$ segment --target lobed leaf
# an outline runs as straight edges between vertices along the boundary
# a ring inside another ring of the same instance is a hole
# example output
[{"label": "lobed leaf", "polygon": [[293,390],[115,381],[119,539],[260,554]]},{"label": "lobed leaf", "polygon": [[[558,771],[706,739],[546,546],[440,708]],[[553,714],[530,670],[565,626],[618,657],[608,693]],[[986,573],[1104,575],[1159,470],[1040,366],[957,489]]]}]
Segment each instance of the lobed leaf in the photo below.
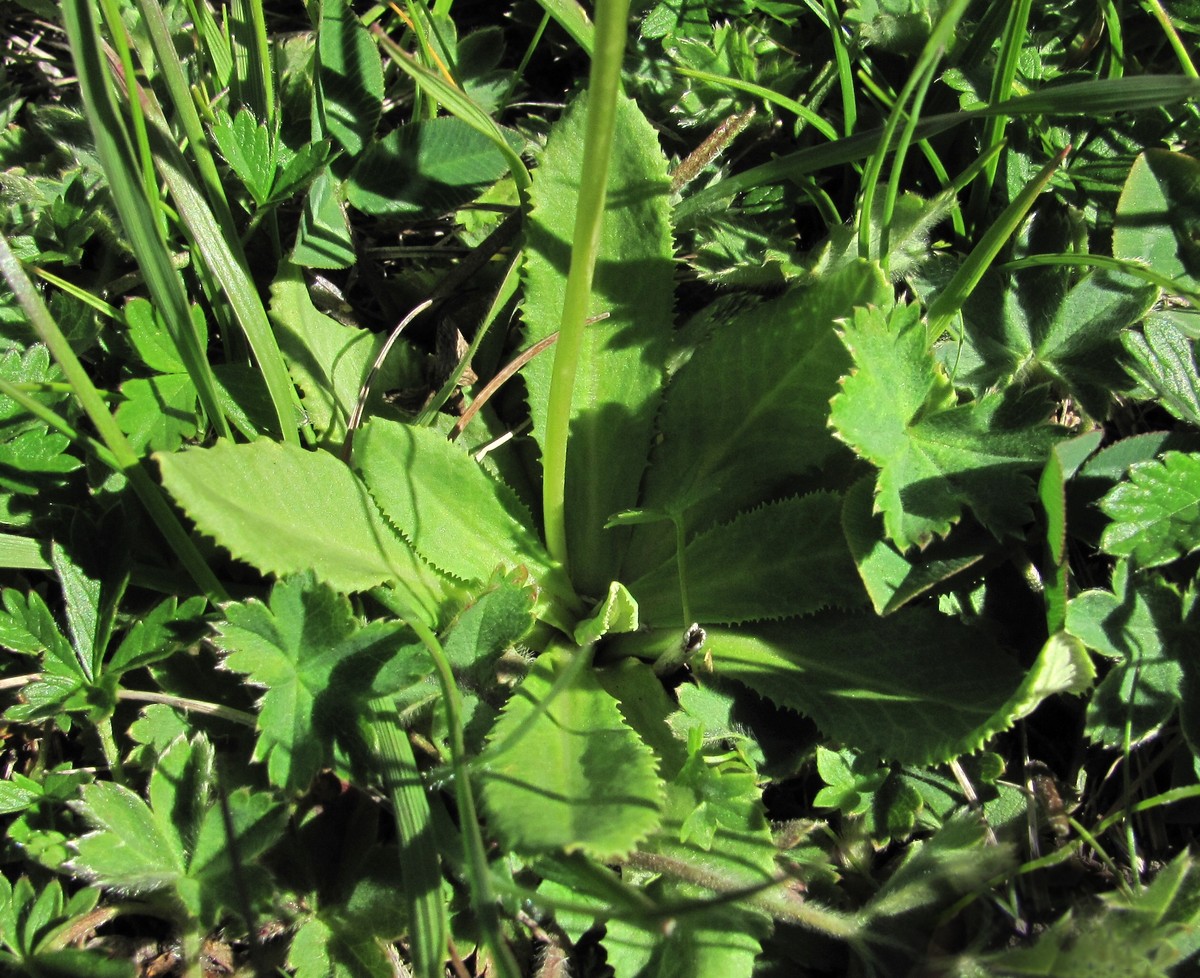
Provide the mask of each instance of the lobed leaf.
[{"label": "lobed leaf", "polygon": [[928,351],[925,330],[915,307],[899,307],[890,315],[873,308],[858,311],[846,325],[842,339],[856,363],[833,402],[829,418],[839,437],[880,468],[875,509],[883,513],[887,534],[902,550],[927,544],[936,535],[945,535],[967,507],[998,538],[1015,531],[1032,518],[1033,483],[1030,473],[1042,461],[1056,437],[1055,429],[1030,417],[1028,406],[994,393],[960,406],[945,372]]},{"label": "lobed leaf", "polygon": [[[602,594],[617,574],[629,530],[605,530],[610,515],[633,507],[646,462],[663,378],[662,368],[672,327],[673,270],[666,162],[656,133],[631,100],[619,96],[604,218],[588,314],[605,318],[586,326],[573,395],[566,477],[567,547],[576,584],[583,593]],[[585,96],[573,102],[551,134],[531,188],[523,272],[524,300],[522,311],[530,343],[545,338],[559,327],[579,190],[579,148],[583,143],[587,107]],[[544,438],[553,357],[536,357],[521,370],[528,389],[535,440]]]},{"label": "lobed leaf", "polygon": [[166,488],[197,526],[240,559],[246,560],[263,572],[279,576],[309,570],[339,591],[362,591],[385,582],[394,582],[415,611],[435,620],[446,591],[446,584],[396,535],[378,510],[366,487],[349,468],[325,451],[309,451],[261,439],[246,445],[221,442],[210,448],[192,448],[172,455],[156,454]]},{"label": "lobed leaf", "polygon": [[215,644],[225,653],[224,666],[247,675],[251,683],[264,689],[256,727],[259,732],[252,760],[266,761],[270,782],[289,791],[304,791],[330,757],[333,740],[346,733],[347,720],[364,711],[367,702],[379,695],[378,683],[399,689],[417,682],[433,671],[422,645],[401,643],[402,623],[378,621],[359,628],[346,598],[317,583],[310,574],[281,580],[272,588],[268,605],[255,599],[225,606],[225,620],[218,624]]},{"label": "lobed leaf", "polygon": [[1101,509],[1114,521],[1104,530],[1100,547],[1114,556],[1131,557],[1139,567],[1154,567],[1169,563],[1200,548],[1200,454],[1171,451],[1158,460],[1135,464],[1129,469],[1128,480],[1117,485],[1101,500]]},{"label": "lobed leaf", "polygon": [[76,811],[97,829],[75,842],[76,854],[72,864],[76,870],[103,885],[134,893],[148,893],[175,884],[185,871],[185,853],[163,832],[146,803],[129,789],[111,782],[97,782],[81,788],[81,799],[73,805]]},{"label": "lobed leaf", "polygon": [[1069,643],[1047,642],[1033,668],[1024,673],[987,633],[924,609],[914,607],[884,618],[828,614],[795,622],[761,624],[739,630],[708,629],[708,646],[717,676],[734,679],[775,703],[810,716],[827,736],[858,750],[905,763],[940,763],[981,748],[992,735],[1006,729],[1050,695],[1087,686],[1087,667]]},{"label": "lobed leaf", "polygon": [[541,655],[521,685],[514,691],[488,739],[482,796],[489,824],[505,847],[522,853],[581,852],[603,861],[624,856],[659,825],[663,786],[657,776],[655,755],[624,721],[616,701],[594,677],[588,652],[559,646]]}]

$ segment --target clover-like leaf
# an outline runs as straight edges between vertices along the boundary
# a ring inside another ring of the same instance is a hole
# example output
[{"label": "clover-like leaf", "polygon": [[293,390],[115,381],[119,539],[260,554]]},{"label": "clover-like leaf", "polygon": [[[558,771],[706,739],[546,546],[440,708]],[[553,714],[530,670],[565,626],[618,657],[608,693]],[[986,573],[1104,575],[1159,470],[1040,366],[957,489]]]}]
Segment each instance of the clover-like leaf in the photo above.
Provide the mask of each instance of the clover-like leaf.
[{"label": "clover-like leaf", "polygon": [[525,853],[582,852],[604,861],[625,855],[659,825],[663,789],[656,772],[656,756],[624,721],[616,701],[595,678],[587,651],[559,646],[542,655],[510,698],[489,737],[483,786],[483,799],[490,826],[508,848]]},{"label": "clover-like leaf", "polygon": [[257,725],[258,738],[252,759],[267,762],[270,782],[292,792],[304,790],[330,756],[332,743],[347,721],[365,710],[366,703],[385,691],[390,692],[416,682],[433,670],[422,645],[403,642],[401,623],[381,621],[359,627],[347,599],[305,574],[277,582],[266,605],[255,599],[225,606],[225,620],[218,625],[216,643],[225,654],[224,665],[248,676],[250,682],[264,689]]}]

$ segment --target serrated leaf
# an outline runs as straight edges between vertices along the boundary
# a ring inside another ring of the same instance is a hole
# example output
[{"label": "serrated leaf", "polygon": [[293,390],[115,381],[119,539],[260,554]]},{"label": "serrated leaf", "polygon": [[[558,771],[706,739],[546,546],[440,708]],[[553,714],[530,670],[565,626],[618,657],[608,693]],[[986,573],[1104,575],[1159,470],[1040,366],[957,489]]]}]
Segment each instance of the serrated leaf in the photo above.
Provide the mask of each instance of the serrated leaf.
[{"label": "serrated leaf", "polygon": [[339,269],[348,267],[354,263],[356,256],[348,221],[339,192],[338,183],[327,168],[323,168],[314,178],[308,190],[290,261],[301,267],[327,269]]},{"label": "serrated leaf", "polygon": [[257,205],[261,206],[269,197],[276,170],[276,163],[272,149],[270,134],[266,126],[258,122],[248,108],[242,108],[232,120],[225,112],[217,112],[217,120],[209,130],[220,152],[249,192]]},{"label": "serrated leaf", "polygon": [[331,136],[351,157],[357,156],[373,134],[382,110],[383,76],[380,56],[375,43],[347,0],[322,0],[317,35],[317,57],[315,97],[316,115],[324,134]]},{"label": "serrated leaf", "polygon": [[1126,369],[1155,395],[1159,404],[1176,417],[1200,428],[1200,375],[1197,371],[1194,342],[1179,326],[1175,316],[1167,312],[1148,316],[1141,332],[1127,332],[1121,338],[1133,361]]},{"label": "serrated leaf", "polygon": [[406,124],[397,128],[369,147],[350,174],[346,188],[347,202],[364,213],[374,215],[404,215],[411,218],[435,218],[470,202],[507,171],[507,161],[490,138],[458,118],[445,117]]},{"label": "serrated leaf", "polygon": [[830,492],[816,492],[759,506],[692,538],[683,549],[689,620],[685,621],[677,562],[673,559],[630,585],[646,622],[653,626],[688,625],[692,619],[701,624],[725,624],[802,615],[829,607],[851,608],[863,604],[865,596],[840,527],[841,496]]},{"label": "serrated leaf", "polygon": [[[123,311],[129,338],[142,361],[148,368],[158,373],[166,374],[185,373],[185,368],[177,347],[167,328],[149,300],[140,297],[129,300]],[[199,322],[204,322],[201,315]]]},{"label": "serrated leaf", "polygon": [[[585,327],[573,396],[566,478],[567,542],[574,580],[582,593],[601,595],[612,580],[619,579],[620,559],[630,531],[603,529],[610,515],[633,507],[645,465],[663,378],[662,367],[671,331],[674,269],[669,214],[669,181],[657,134],[632,101],[622,96],[618,99],[606,205],[588,315],[608,317]],[[525,298],[522,313],[529,342],[545,338],[560,326],[568,260],[578,198],[579,158],[586,118],[586,97],[577,98],[553,130],[532,183],[522,278]],[[521,371],[528,388],[535,440],[544,438],[553,356],[536,357]]]},{"label": "serrated leaf", "polygon": [[1195,251],[1197,229],[1200,225],[1200,208],[1197,204],[1195,189],[1200,178],[1200,162],[1189,156],[1160,149],[1150,149],[1138,156],[1123,187],[1115,214],[1112,245],[1114,257],[1147,263],[1157,274],[1181,280],[1190,289],[1200,288],[1200,272]]},{"label": "serrated leaf", "polygon": [[447,660],[455,670],[476,671],[487,667],[495,657],[521,640],[531,628],[534,597],[532,589],[515,576],[504,578],[492,589],[482,594],[459,615],[442,641]]},{"label": "serrated leaf", "polygon": [[520,686],[514,691],[489,737],[482,794],[489,825],[507,848],[526,853],[582,852],[602,861],[624,856],[659,824],[663,787],[657,775],[655,755],[626,724],[616,703],[593,676],[589,652],[559,646],[540,656]]},{"label": "serrated leaf", "polygon": [[1113,591],[1087,590],[1067,604],[1067,631],[1091,649],[1116,660],[1088,703],[1086,734],[1092,741],[1108,746],[1122,746],[1127,738],[1134,744],[1149,735],[1170,717],[1181,700],[1184,675],[1180,658],[1185,649],[1179,594],[1163,581],[1147,575],[1131,580],[1128,565],[1122,563],[1114,574]]},{"label": "serrated leaf", "polygon": [[[303,395],[302,405],[308,419],[325,447],[341,446],[346,428],[370,369],[386,339],[381,335],[343,324],[321,313],[314,305],[297,265],[282,261],[271,287],[270,316],[290,373]],[[422,368],[411,348],[404,342],[394,345],[374,380],[372,393],[367,402],[368,414],[376,414],[383,406],[383,395],[388,390],[418,386],[421,382]]]},{"label": "serrated leaf", "polygon": [[[799,479],[817,472],[840,448],[827,429],[829,401],[849,360],[834,331],[834,323],[858,305],[890,302],[891,291],[877,266],[856,262],[844,270],[776,299],[729,316],[678,371],[667,390],[658,426],[662,440],[652,455],[641,506],[681,515],[688,535],[777,495],[794,492]],[[639,532],[625,569],[626,577],[645,574],[674,554],[674,540],[669,530],[648,528]]]},{"label": "serrated leaf", "polygon": [[1145,568],[1167,564],[1200,548],[1200,455],[1168,451],[1161,460],[1139,463],[1130,468],[1127,481],[1117,485],[1101,500],[1101,508],[1113,521],[1104,531],[1100,544],[1107,553],[1133,559],[1137,566]]},{"label": "serrated leaf", "polygon": [[975,566],[995,547],[990,539],[948,540],[946,547],[922,554],[920,560],[913,561],[902,555],[887,541],[883,520],[873,509],[873,479],[865,478],[858,481],[845,493],[841,519],[843,532],[860,577],[876,613],[880,615],[891,614],[914,599]]},{"label": "serrated leaf", "polygon": [[926,347],[925,329],[916,307],[907,306],[888,315],[877,309],[858,310],[845,327],[843,340],[854,359],[855,367],[842,381],[842,391],[833,400],[830,419],[839,436],[880,469],[875,510],[883,512],[886,532],[901,550],[926,545],[934,535],[945,536],[967,507],[998,538],[1015,531],[1031,519],[1034,487],[1030,472],[1043,461],[1057,434],[1045,423],[1031,423],[1023,406],[998,395],[986,395],[974,402],[956,406],[953,387]]},{"label": "serrated leaf", "polygon": [[72,806],[98,830],[79,839],[75,844],[77,854],[72,863],[76,870],[101,884],[131,893],[146,893],[174,885],[185,872],[185,853],[168,837],[164,835],[147,804],[130,790],[114,783],[99,782],[83,786],[80,800]]},{"label": "serrated leaf", "polygon": [[[400,687],[414,684],[432,671],[432,665],[420,644],[401,645],[402,623],[379,621],[359,628],[347,599],[306,574],[277,582],[266,605],[254,599],[225,606],[225,620],[217,625],[216,645],[225,653],[224,666],[248,676],[251,683],[265,690],[260,703],[253,761],[266,761],[270,782],[289,791],[303,791],[330,757],[333,742],[378,693],[374,687],[381,674]],[[400,676],[394,675],[398,658]]]},{"label": "serrated leaf", "polygon": [[1043,269],[1009,276],[993,273],[986,276],[963,308],[964,345],[954,353],[959,381],[977,392],[1011,383],[1027,386],[1050,382],[1060,394],[1074,397],[1091,418],[1105,418],[1114,392],[1121,388],[1124,377],[1121,333],[1145,314],[1158,296],[1158,289],[1130,276],[1093,271],[1068,288],[1064,271]]},{"label": "serrated leaf", "polygon": [[639,606],[630,591],[622,584],[614,581],[610,585],[604,600],[600,602],[587,618],[577,624],[572,634],[577,645],[586,646],[609,634],[627,633],[637,631],[639,627]]},{"label": "serrated leaf", "polygon": [[324,451],[307,451],[261,438],[250,444],[219,443],[211,448],[193,448],[171,455],[156,454],[167,490],[202,530],[240,559],[276,576],[313,569],[319,578],[340,591],[361,591],[387,581],[396,581],[412,607],[433,622],[446,593],[444,584],[396,534],[379,512],[366,488],[348,467]]},{"label": "serrated leaf", "polygon": [[193,438],[198,429],[198,393],[189,376],[182,373],[139,379],[131,379],[121,385],[120,392],[123,398],[115,413],[116,420],[136,453],[151,451],[173,452],[187,439]]},{"label": "serrated leaf", "polygon": [[539,585],[569,605],[575,602],[571,585],[561,567],[552,561],[531,525],[532,520],[514,492],[490,476],[469,454],[435,430],[378,419],[369,422],[355,437],[355,462],[364,480],[385,515],[421,556],[439,569],[467,581],[487,581],[498,566],[525,565]]},{"label": "serrated leaf", "polygon": [[[46,668],[61,673],[84,678],[81,666],[69,642],[62,633],[41,596],[34,590],[25,595],[12,588],[5,588],[2,597],[4,610],[0,617],[0,646],[22,654],[38,656],[46,655]],[[50,664],[57,663],[57,669]]]},{"label": "serrated leaf", "polygon": [[1045,696],[1077,690],[1083,680],[1076,650],[1063,643],[1047,643],[1033,668],[1025,672],[984,632],[922,608],[908,608],[886,618],[827,614],[792,622],[747,626],[737,631],[708,629],[708,646],[717,676],[734,679],[777,704],[811,716],[826,735],[853,749],[905,763],[940,763],[981,748],[989,738],[1029,713]]}]

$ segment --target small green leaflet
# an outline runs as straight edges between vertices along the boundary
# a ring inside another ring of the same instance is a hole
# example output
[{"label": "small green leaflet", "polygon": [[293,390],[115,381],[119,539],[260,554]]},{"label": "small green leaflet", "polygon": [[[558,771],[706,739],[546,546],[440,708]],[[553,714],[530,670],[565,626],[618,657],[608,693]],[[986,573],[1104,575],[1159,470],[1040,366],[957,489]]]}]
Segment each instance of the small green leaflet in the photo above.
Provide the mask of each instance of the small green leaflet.
[{"label": "small green leaflet", "polygon": [[1068,603],[1066,625],[1068,632],[1094,651],[1116,660],[1088,703],[1086,736],[1094,742],[1113,747],[1141,741],[1168,720],[1182,700],[1184,676],[1183,663],[1189,659],[1188,634],[1183,626],[1180,594],[1156,576],[1133,576],[1127,561],[1120,562],[1113,576],[1113,591],[1087,590]]},{"label": "small green leaflet", "polygon": [[615,700],[595,678],[589,651],[558,646],[540,656],[520,686],[514,691],[490,735],[484,757],[483,799],[490,827],[507,848],[524,853],[582,852],[602,861],[622,857],[659,825],[663,786],[656,774],[656,756],[627,725]]},{"label": "small green leaflet", "polygon": [[270,795],[242,789],[228,793],[219,805],[214,797],[212,748],[200,734],[190,742],[180,737],[161,757],[149,780],[149,805],[129,789],[107,781],[85,785],[73,807],[95,830],[76,841],[72,869],[102,885],[138,895],[170,890],[188,916],[198,917],[205,926],[214,926],[223,910],[244,910],[249,899],[254,906],[271,892],[264,873],[254,860],[279,838],[287,814]]},{"label": "small green leaflet", "polygon": [[1152,148],[1138,156],[1131,169],[1116,208],[1112,244],[1114,256],[1146,263],[1159,275],[1177,279],[1187,288],[1200,289],[1200,273],[1195,260],[1196,227],[1200,220],[1200,205],[1197,201],[1196,186],[1200,176],[1200,162],[1191,156]]},{"label": "small green leaflet", "polygon": [[314,123],[352,157],[358,156],[372,136],[381,113],[384,84],[382,66],[378,47],[347,0],[321,0],[317,37],[317,67],[314,91]]},{"label": "small green leaflet", "polygon": [[843,340],[855,364],[833,401],[830,420],[839,437],[880,469],[875,510],[883,513],[886,532],[901,551],[926,544],[936,535],[946,535],[966,507],[998,538],[1032,520],[1033,474],[1058,435],[1049,425],[1031,420],[1027,406],[993,393],[959,406],[951,383],[928,349],[925,329],[916,306],[900,306],[890,314],[876,308],[859,309],[844,327]]},{"label": "small green leaflet", "polygon": [[1132,558],[1138,567],[1148,568],[1167,564],[1200,548],[1200,454],[1169,451],[1159,460],[1136,464],[1130,468],[1127,481],[1117,485],[1101,500],[1101,508],[1113,521],[1104,531],[1100,545],[1107,553]]},{"label": "small green leaflet", "polygon": [[378,621],[359,627],[347,599],[305,573],[276,583],[266,605],[255,599],[225,606],[225,620],[217,625],[216,645],[225,653],[224,666],[248,675],[250,682],[264,689],[257,726],[259,735],[252,759],[267,762],[271,783],[292,792],[304,791],[331,755],[332,744],[339,735],[354,735],[354,721],[371,699],[398,691],[421,680],[433,670],[423,646],[416,642],[405,643],[401,622]]},{"label": "small green leaflet", "polygon": [[1182,327],[1195,316],[1162,311],[1148,316],[1144,322],[1142,332],[1130,331],[1122,334],[1122,340],[1133,361],[1125,367],[1135,379],[1150,390],[1164,408],[1176,417],[1200,428],[1200,374],[1197,370],[1194,342]]}]

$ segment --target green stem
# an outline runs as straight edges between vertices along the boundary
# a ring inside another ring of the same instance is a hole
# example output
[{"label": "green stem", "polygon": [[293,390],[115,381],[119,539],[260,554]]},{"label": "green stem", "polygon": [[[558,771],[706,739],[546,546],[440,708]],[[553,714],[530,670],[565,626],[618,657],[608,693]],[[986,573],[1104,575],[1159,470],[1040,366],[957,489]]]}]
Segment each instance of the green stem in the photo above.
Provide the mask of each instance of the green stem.
[{"label": "green stem", "polygon": [[629,0],[598,0],[596,7],[595,44],[589,82],[587,124],[571,257],[550,387],[543,456],[544,475],[543,498],[546,541],[551,556],[569,569],[565,512],[566,455],[574,388],[603,220],[611,152],[614,138],[616,106],[626,35]]}]

